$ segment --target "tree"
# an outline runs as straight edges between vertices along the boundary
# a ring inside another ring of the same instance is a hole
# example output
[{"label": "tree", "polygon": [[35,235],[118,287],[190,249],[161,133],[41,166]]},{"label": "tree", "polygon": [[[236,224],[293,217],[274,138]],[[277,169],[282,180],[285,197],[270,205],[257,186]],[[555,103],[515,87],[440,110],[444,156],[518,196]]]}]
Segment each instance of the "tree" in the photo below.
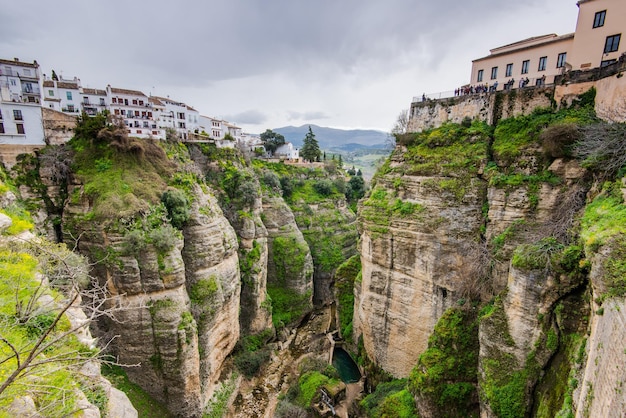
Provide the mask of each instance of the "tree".
[{"label": "tree", "polygon": [[266,131],[260,134],[260,139],[262,140],[266,150],[270,153],[273,154],[276,150],[280,146],[285,144],[285,139],[283,135],[275,132],[269,129],[266,130]]},{"label": "tree", "polygon": [[[0,410],[5,410],[15,399],[29,397],[34,400],[36,416],[73,416],[77,409],[76,401],[76,382],[88,379],[78,372],[84,365],[97,359],[101,354],[92,341],[89,346],[77,336],[88,330],[90,323],[105,316],[113,320],[116,311],[123,309],[118,296],[111,296],[106,287],[88,274],[89,267],[83,257],[67,249],[65,244],[53,244],[43,239],[38,238],[29,241],[17,240],[10,242],[1,241],[0,262],[0,325]],[[91,384],[84,384],[82,390],[90,390]]]},{"label": "tree", "polygon": [[309,130],[304,139],[302,148],[300,152],[300,156],[305,160],[311,162],[315,161],[319,161],[321,155],[321,151],[318,143],[312,130],[309,125]]},{"label": "tree", "polygon": [[406,135],[407,133],[409,121],[409,112],[407,109],[403,109],[399,114],[390,134],[388,134],[385,142],[387,147],[391,149],[395,148],[398,138]]}]

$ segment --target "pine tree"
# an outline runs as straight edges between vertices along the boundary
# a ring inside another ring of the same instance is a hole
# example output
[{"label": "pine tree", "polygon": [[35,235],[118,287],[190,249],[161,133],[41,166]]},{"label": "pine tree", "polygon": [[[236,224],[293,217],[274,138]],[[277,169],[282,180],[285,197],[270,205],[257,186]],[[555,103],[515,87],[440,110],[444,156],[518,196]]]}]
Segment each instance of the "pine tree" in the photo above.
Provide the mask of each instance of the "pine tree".
[{"label": "pine tree", "polygon": [[321,151],[319,147],[318,143],[312,130],[309,125],[309,131],[306,135],[303,141],[303,145],[300,152],[300,156],[305,160],[311,162],[315,161],[319,161],[321,155]]}]

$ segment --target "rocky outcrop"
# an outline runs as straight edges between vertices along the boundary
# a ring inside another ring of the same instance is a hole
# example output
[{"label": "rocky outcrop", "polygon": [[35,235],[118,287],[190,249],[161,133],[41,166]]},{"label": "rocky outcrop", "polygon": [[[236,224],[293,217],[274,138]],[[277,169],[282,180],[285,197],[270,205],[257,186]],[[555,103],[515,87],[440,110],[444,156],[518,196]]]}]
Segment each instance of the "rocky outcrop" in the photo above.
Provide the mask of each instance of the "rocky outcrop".
[{"label": "rocky outcrop", "polygon": [[269,253],[267,275],[269,284],[288,289],[301,296],[306,296],[307,304],[311,306],[313,291],[313,262],[308,245],[296,223],[293,213],[281,197],[263,195],[263,222],[267,230]]},{"label": "rocky outcrop", "polygon": [[340,263],[354,255],[357,250],[356,246],[357,240],[356,216],[348,207],[344,198],[330,199],[330,198],[314,204],[308,204],[302,201],[291,203],[297,225],[310,249],[314,266],[314,275],[313,280],[314,286],[313,301],[316,306],[331,303],[334,299],[332,288],[334,277],[334,272]]},{"label": "rocky outcrop", "polygon": [[[454,177],[413,175],[405,174],[399,177],[389,174],[379,179],[370,196],[360,207],[359,216],[362,231],[360,245],[362,268],[362,279],[355,307],[355,332],[362,335],[365,350],[375,363],[396,377],[406,377],[427,345],[428,338],[438,319],[446,309],[454,305],[464,291],[463,287],[471,274],[476,255],[476,242],[482,222],[481,210],[486,190],[486,183],[478,178],[463,180]],[[407,165],[399,152],[393,156],[392,165],[399,171],[405,171]],[[459,194],[457,187],[463,188]]]},{"label": "rocky outcrop", "polygon": [[232,350],[239,337],[239,299],[240,285],[236,235],[211,194],[202,190],[199,186],[193,186],[193,201],[190,216],[181,234],[167,224],[144,224],[138,229],[120,228],[121,225],[95,224],[83,215],[92,211],[88,199],[79,199],[65,209],[66,225],[73,225],[73,232],[80,236],[77,248],[96,262],[95,273],[114,295],[118,295],[125,309],[118,313],[115,321],[100,324],[102,337],[117,335],[111,347],[121,363],[134,366],[127,368],[128,377],[153,396],[167,404],[169,409],[177,415],[188,417],[200,416],[203,406],[215,387],[224,359]]}]

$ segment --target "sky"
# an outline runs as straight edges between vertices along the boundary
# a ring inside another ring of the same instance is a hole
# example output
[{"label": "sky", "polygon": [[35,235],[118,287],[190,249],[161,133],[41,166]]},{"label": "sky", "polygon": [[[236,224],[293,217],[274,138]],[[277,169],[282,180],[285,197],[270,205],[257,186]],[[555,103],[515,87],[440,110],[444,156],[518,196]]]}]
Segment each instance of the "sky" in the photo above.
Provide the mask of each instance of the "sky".
[{"label": "sky", "polygon": [[83,87],[104,88],[109,84],[113,87],[138,90],[146,94],[172,98],[192,106],[203,115],[225,119],[253,133],[290,125],[312,124],[344,129],[376,129],[390,132],[401,111],[409,108],[413,97],[451,90],[469,82],[472,60],[488,55],[490,49],[530,37],[552,33],[561,35],[575,30],[578,9],[575,0],[282,0],[54,0],[0,0],[0,58],[39,62],[41,72],[50,76],[52,70],[66,78],[80,77]]}]

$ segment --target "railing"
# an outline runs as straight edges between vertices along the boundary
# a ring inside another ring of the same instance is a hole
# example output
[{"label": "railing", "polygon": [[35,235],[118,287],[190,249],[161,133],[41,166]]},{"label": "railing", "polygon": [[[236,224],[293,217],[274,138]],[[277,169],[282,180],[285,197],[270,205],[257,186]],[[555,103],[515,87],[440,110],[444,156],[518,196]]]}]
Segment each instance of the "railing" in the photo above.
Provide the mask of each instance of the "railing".
[{"label": "railing", "polygon": [[18,75],[18,73],[17,72],[10,69],[9,70],[5,69],[0,69],[0,76],[10,76],[17,77]]},{"label": "railing", "polygon": [[[543,78],[522,78],[525,82],[524,85],[520,85],[520,80],[515,80],[510,87],[507,87],[508,83],[495,85],[495,84],[490,85],[487,83],[482,84],[482,83],[470,86],[464,86],[456,90],[425,94],[421,96],[414,96],[412,102],[415,103],[425,102],[431,100],[437,100],[470,95],[476,95],[485,93],[489,93],[497,91],[507,91],[520,88],[539,87],[544,87],[548,85]],[[538,84],[541,79],[542,81]]]}]

